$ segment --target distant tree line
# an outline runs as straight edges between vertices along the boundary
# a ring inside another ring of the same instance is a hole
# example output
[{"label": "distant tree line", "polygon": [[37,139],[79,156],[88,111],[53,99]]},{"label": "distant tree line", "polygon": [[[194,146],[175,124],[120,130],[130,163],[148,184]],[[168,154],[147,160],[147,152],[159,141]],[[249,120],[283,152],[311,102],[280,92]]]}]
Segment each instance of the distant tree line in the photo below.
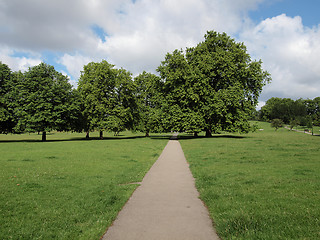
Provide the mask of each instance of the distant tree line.
[{"label": "distant tree line", "polygon": [[237,43],[224,33],[219,33],[212,31],[205,34],[205,40],[194,47],[168,53],[157,69],[159,76],[151,73],[144,72],[133,79],[130,72],[122,68],[118,69],[113,65],[104,60],[98,63],[92,62],[84,66],[76,90],[69,84],[68,78],[55,70],[53,66],[43,63],[30,68],[25,72],[14,72],[5,64],[0,62],[0,133],[13,133],[36,132],[42,133],[42,140],[46,141],[46,133],[53,130],[62,131],[85,131],[87,139],[91,131],[100,131],[100,138],[103,138],[103,131],[111,131],[117,134],[124,130],[132,130],[145,132],[147,137],[152,132],[165,132],[169,131],[190,132],[196,135],[201,131],[205,131],[207,136],[222,131],[237,132],[248,132],[252,129],[248,121],[258,102],[258,98],[263,86],[271,80],[268,72],[262,70],[260,61],[252,61],[243,44]]},{"label": "distant tree line", "polygon": [[291,125],[292,127],[298,125],[305,126],[309,128],[313,125],[320,126],[320,97],[317,97],[312,100],[310,99],[303,99],[293,100],[289,98],[278,98],[274,97],[269,99],[259,112],[258,115],[259,120],[266,121],[271,121],[274,119],[280,119],[283,123]]}]

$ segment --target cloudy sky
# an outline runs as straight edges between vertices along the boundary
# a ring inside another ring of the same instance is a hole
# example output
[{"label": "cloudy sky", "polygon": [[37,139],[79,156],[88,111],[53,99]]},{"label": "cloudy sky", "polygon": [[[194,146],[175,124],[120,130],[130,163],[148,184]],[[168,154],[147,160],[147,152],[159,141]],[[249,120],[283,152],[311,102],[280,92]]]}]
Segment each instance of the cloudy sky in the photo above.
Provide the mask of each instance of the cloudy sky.
[{"label": "cloudy sky", "polygon": [[320,96],[320,0],[152,0],[0,0],[0,61],[7,64],[13,70],[25,70],[43,61],[55,67],[58,71],[68,75],[73,83],[77,82],[84,65],[92,61],[99,62],[104,59],[118,67],[122,67],[132,72],[134,76],[145,70],[154,73],[167,52],[196,45],[202,40],[206,31],[213,30],[226,33],[240,42],[244,42],[252,59],[262,59],[264,69],[271,73],[273,82],[264,88],[259,101],[263,102],[271,97],[312,98]]}]

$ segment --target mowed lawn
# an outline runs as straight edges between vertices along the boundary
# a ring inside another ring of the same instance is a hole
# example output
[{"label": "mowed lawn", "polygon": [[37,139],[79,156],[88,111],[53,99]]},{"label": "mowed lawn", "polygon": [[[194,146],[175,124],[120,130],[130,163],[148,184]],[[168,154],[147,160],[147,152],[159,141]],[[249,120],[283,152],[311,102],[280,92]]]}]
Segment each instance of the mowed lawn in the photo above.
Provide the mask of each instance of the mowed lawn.
[{"label": "mowed lawn", "polygon": [[189,139],[182,136],[180,142],[195,178],[197,187],[203,200],[208,207],[219,235],[223,239],[320,239],[320,137],[290,131],[286,129],[279,129],[276,133],[268,123],[259,123],[259,128],[265,130],[243,135],[216,135],[212,138]]},{"label": "mowed lawn", "polygon": [[[0,239],[99,239],[116,217],[118,212],[126,202],[138,185],[129,183],[140,182],[145,174],[160,155],[168,140],[167,137],[143,138],[143,134],[134,134],[126,132],[124,136],[113,138],[113,134],[104,134],[109,138],[102,140],[83,140],[84,134],[56,133],[47,135],[48,142],[40,142],[41,136],[36,134],[12,135],[0,135],[0,229]],[[92,137],[97,137],[99,133],[93,133]]]}]

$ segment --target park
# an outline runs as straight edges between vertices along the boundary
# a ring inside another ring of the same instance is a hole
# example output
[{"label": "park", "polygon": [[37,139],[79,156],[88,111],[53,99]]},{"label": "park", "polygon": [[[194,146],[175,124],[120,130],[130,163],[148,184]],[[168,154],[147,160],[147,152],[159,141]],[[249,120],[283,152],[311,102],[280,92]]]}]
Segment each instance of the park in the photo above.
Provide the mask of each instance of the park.
[{"label": "park", "polygon": [[[142,134],[127,132],[115,137],[110,133],[105,133],[106,137],[101,142],[98,132],[92,134],[92,140],[87,141],[81,134],[52,133],[46,143],[39,141],[37,134],[27,134],[15,136],[1,135],[0,141],[1,155],[1,239],[99,239],[114,220],[121,209],[138,185],[127,183],[139,183],[158,157],[171,135],[153,134],[148,139]],[[208,208],[216,229],[221,239],[317,239],[319,235],[319,174],[320,170],[319,159],[319,137],[291,131],[283,128],[275,132],[269,123],[259,122],[258,127],[265,130],[247,134],[222,134],[207,138],[202,137],[194,138],[187,134],[181,134],[179,140],[196,181],[196,185],[202,199]]]},{"label": "park", "polygon": [[[0,239],[100,239],[113,224],[121,210],[140,186],[147,173],[157,162],[173,134],[178,134],[175,142],[180,145],[195,181],[195,185],[212,221],[212,225],[220,239],[319,239],[319,189],[320,183],[319,144],[320,138],[295,131],[299,128],[310,129],[319,134],[319,98],[294,100],[271,98],[259,112],[255,110],[262,88],[272,80],[270,74],[262,69],[262,61],[251,60],[243,43],[238,43],[226,34],[209,31],[197,46],[168,53],[157,69],[158,75],[144,72],[132,79],[132,73],[122,68],[118,68],[104,60],[98,63],[92,62],[84,66],[76,90],[68,81],[68,77],[58,72],[50,64],[42,63],[24,72],[12,72],[6,64],[0,63],[0,148],[1,156]],[[277,119],[277,124],[269,124]]]}]

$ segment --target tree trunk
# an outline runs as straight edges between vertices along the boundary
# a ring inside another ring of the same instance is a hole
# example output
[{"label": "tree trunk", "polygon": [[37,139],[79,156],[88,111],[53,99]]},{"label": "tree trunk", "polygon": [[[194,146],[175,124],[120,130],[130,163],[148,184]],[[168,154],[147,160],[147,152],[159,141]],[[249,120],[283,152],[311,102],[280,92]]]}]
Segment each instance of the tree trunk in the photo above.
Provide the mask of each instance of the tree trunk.
[{"label": "tree trunk", "polygon": [[103,131],[100,131],[100,138],[102,141],[103,137]]},{"label": "tree trunk", "polygon": [[148,130],[145,135],[145,137],[149,137],[150,136]]},{"label": "tree trunk", "polygon": [[211,129],[207,129],[206,132],[206,137],[212,137],[212,133]]},{"label": "tree trunk", "polygon": [[194,137],[198,137],[198,132],[194,132]]},{"label": "tree trunk", "polygon": [[89,139],[89,131],[87,131],[86,134],[86,139]]},{"label": "tree trunk", "polygon": [[46,141],[46,132],[44,130],[42,133],[42,140],[43,142]]}]

